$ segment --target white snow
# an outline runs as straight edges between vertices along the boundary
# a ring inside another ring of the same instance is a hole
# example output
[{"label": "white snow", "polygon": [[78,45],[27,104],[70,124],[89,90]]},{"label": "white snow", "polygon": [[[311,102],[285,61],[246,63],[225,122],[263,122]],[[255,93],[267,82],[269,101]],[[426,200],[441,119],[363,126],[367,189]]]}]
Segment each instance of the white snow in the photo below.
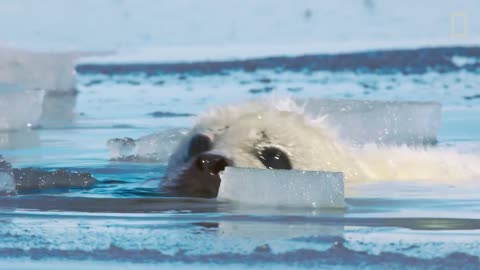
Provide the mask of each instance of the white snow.
[{"label": "white snow", "polygon": [[304,171],[294,170],[276,170],[245,168],[227,167],[221,175],[221,182],[217,198],[220,200],[226,200],[253,205],[272,206],[279,206],[299,208],[340,208],[344,207],[344,191],[343,174],[339,172]]},{"label": "white snow", "polygon": [[465,57],[457,56],[453,56],[452,59],[453,64],[454,64],[459,67],[462,67],[466,65],[472,65],[478,63],[476,62],[480,62],[480,58],[476,57],[477,58],[471,57]]}]

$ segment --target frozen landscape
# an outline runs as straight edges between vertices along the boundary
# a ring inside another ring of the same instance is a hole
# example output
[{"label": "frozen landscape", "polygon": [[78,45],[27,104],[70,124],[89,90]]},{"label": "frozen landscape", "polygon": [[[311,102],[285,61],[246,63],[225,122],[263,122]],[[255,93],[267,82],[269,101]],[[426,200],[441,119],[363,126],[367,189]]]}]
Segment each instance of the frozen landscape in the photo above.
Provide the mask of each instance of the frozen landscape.
[{"label": "frozen landscape", "polygon": [[[107,267],[202,269],[286,268],[375,269],[480,269],[480,186],[476,181],[455,185],[389,181],[358,185],[345,199],[346,208],[301,207],[293,208],[238,204],[223,200],[173,197],[159,189],[169,156],[197,115],[209,107],[266,97],[291,96],[316,116],[326,115],[341,137],[357,145],[379,144],[402,145],[480,155],[480,8],[478,1],[354,1],[340,4],[333,1],[234,1],[228,4],[223,1],[82,1],[0,1],[0,110],[0,153],[5,160],[20,168],[63,169],[92,174],[99,182],[87,189],[57,189],[0,196],[0,269],[103,269]],[[459,35],[464,29],[457,24],[452,32],[452,17],[468,14],[468,35]],[[0,190],[14,190],[9,174],[0,165]],[[271,197],[260,198],[276,203],[282,200],[281,192],[272,190]],[[451,154],[450,162],[462,163],[460,156]]]}]

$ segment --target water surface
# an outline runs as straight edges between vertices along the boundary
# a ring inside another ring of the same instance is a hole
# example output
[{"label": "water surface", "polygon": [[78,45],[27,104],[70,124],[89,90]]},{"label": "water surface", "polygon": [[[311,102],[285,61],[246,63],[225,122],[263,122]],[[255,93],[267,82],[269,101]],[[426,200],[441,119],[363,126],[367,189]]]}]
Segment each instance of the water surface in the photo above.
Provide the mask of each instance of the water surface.
[{"label": "water surface", "polygon": [[[17,167],[64,168],[93,174],[99,182],[90,189],[52,190],[0,197],[0,267],[53,268],[63,265],[75,266],[80,261],[85,264],[114,265],[119,262],[149,269],[153,264],[180,267],[252,267],[271,266],[293,268],[320,266],[354,268],[406,268],[437,269],[441,268],[476,269],[480,268],[480,198],[477,185],[430,185],[415,183],[377,183],[358,187],[357,196],[347,198],[347,209],[295,209],[239,206],[213,199],[183,198],[172,197],[157,189],[165,170],[165,163],[134,163],[111,161],[106,141],[116,137],[138,137],[159,131],[190,126],[195,115],[212,105],[218,105],[271,95],[358,99],[436,101],[443,105],[441,129],[438,146],[456,149],[463,152],[480,153],[480,83],[478,53],[479,47],[391,51],[296,58],[261,59],[257,61],[191,65],[127,64],[79,66],[78,94],[67,101],[74,107],[74,115],[66,114],[61,126],[45,125],[29,131],[2,133],[1,153]],[[453,57],[474,59],[464,65],[458,64]],[[57,97],[57,102],[67,102],[65,97]],[[419,62],[418,57],[432,60]]]}]

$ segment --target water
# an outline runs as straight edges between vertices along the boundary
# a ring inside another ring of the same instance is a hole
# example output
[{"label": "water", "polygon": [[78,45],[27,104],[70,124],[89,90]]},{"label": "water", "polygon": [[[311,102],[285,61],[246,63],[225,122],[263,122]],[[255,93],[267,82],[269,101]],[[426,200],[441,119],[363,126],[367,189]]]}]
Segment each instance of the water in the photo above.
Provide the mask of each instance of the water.
[{"label": "water", "polygon": [[[162,162],[152,163],[111,161],[107,141],[112,138],[137,138],[152,133],[191,126],[194,116],[210,106],[272,95],[289,95],[297,97],[432,101],[440,102],[443,107],[438,146],[470,153],[480,153],[480,85],[478,48],[434,49],[395,51],[386,54],[379,52],[297,58],[283,58],[246,62],[227,62],[215,66],[203,65],[142,65],[122,64],[95,66],[82,65],[78,67],[78,95],[50,97],[55,104],[70,104],[53,115],[60,116],[63,124],[59,126],[45,124],[33,130],[1,133],[1,153],[17,167],[63,168],[93,174],[99,182],[90,189],[52,190],[0,197],[0,267],[36,269],[69,267],[74,269],[80,264],[100,268],[122,265],[148,269],[158,266],[182,268],[266,267],[299,268],[313,267],[348,268],[478,269],[480,265],[480,197],[477,184],[453,185],[385,182],[359,186],[353,196],[347,198],[347,209],[296,209],[240,206],[209,199],[171,197],[157,188],[167,166]],[[390,65],[381,65],[384,55],[389,55]],[[331,68],[322,61],[344,63]],[[419,56],[434,60],[428,62],[416,61]],[[458,56],[470,61],[459,63]]]}]

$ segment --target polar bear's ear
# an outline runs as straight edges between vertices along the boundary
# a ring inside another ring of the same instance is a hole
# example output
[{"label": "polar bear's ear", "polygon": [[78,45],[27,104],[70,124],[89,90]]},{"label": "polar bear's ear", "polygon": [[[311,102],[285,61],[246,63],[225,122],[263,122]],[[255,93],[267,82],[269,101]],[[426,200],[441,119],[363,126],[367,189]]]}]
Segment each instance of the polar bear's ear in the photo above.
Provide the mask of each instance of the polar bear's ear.
[{"label": "polar bear's ear", "polygon": [[197,134],[192,137],[189,144],[188,153],[189,158],[208,151],[212,149],[212,143],[211,139],[207,136],[203,134]]}]

